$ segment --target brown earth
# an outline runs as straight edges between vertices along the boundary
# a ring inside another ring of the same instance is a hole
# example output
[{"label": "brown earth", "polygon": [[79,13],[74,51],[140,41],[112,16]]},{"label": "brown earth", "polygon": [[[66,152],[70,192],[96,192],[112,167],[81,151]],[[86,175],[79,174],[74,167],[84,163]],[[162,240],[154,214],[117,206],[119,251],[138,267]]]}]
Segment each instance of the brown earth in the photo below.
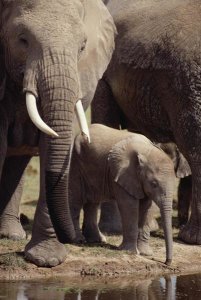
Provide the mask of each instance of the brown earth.
[{"label": "brown earth", "polygon": [[[86,245],[79,246],[75,245],[67,245],[68,255],[66,261],[62,264],[56,267],[50,268],[40,268],[24,260],[23,249],[28,240],[18,241],[10,241],[5,239],[0,241],[0,279],[30,279],[66,276],[74,277],[78,280],[83,277],[90,276],[102,278],[109,277],[123,277],[127,275],[132,275],[138,279],[142,279],[167,274],[184,274],[201,272],[201,246],[188,245],[180,242],[177,238],[178,229],[176,227],[176,210],[173,214],[174,251],[173,264],[169,267],[164,264],[165,258],[165,247],[162,230],[160,230],[151,237],[151,245],[154,251],[154,256],[150,258],[140,256],[136,256],[126,251],[119,251],[114,248],[121,242],[121,236],[111,236],[107,238],[108,244],[102,246],[98,245],[94,246]],[[21,212],[29,217],[29,223],[24,226],[30,239],[32,222],[38,195],[38,161],[35,157],[29,166],[28,166],[24,192],[22,202]]]}]

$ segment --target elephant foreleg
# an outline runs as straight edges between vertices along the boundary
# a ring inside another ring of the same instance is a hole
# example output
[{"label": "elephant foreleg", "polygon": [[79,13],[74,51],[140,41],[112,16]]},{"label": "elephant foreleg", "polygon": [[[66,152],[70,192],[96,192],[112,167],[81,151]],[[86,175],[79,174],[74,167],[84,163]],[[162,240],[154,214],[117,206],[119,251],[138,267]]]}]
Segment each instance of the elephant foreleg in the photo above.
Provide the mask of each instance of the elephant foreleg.
[{"label": "elephant foreleg", "polygon": [[120,250],[130,250],[137,254],[138,254],[137,243],[138,235],[138,231],[139,209],[139,200],[135,199],[126,192],[120,187],[116,184],[114,186],[115,199],[116,198],[121,217],[122,222],[123,240],[120,246],[119,247]]},{"label": "elephant foreleg", "polygon": [[98,227],[98,222],[97,224],[99,204],[94,202],[95,203],[86,203],[83,208],[84,212],[84,217],[82,231],[85,238],[87,242],[92,243],[99,243],[106,242],[106,238],[105,237],[100,231]]},{"label": "elephant foreleg", "polygon": [[179,233],[179,238],[188,243],[201,245],[201,197],[200,193],[201,189],[201,167],[199,163],[196,164],[192,166],[191,164],[192,174],[192,193],[191,210],[191,214],[189,219],[186,225],[182,227]]},{"label": "elephant foreleg", "polygon": [[1,181],[0,186],[0,200],[1,204],[0,209],[0,238],[7,238],[11,239],[16,240],[24,239],[26,236],[25,232],[20,222],[19,213],[20,200],[21,200],[23,184],[23,174],[26,167],[30,159],[27,155],[22,157],[10,157],[6,158],[3,168]]},{"label": "elephant foreleg", "polygon": [[140,200],[139,219],[139,226],[138,245],[138,249],[141,255],[150,256],[154,253],[153,252],[149,244],[150,237],[150,233],[153,229],[156,221],[154,217],[155,217],[155,208],[147,198]]},{"label": "elephant foreleg", "polygon": [[36,210],[34,218],[32,233],[32,237],[30,241],[25,248],[25,258],[32,262],[38,266],[45,267],[52,267],[62,263],[66,257],[66,250],[65,245],[60,243],[57,238],[56,234],[51,221],[46,201],[45,182],[44,170],[45,158],[43,154],[46,151],[43,151],[45,146],[41,142],[40,147],[40,192],[39,199]]},{"label": "elephant foreleg", "polygon": [[118,207],[116,202],[112,201],[110,202],[106,202],[102,203],[101,207],[101,211],[99,223],[99,227],[102,232],[109,234],[121,234],[122,232],[122,228],[121,219]]},{"label": "elephant foreleg", "polygon": [[85,239],[83,235],[80,226],[80,214],[83,207],[83,201],[82,197],[83,193],[82,194],[83,183],[81,179],[81,175],[79,171],[79,166],[77,162],[76,161],[77,158],[73,155],[72,156],[71,165],[70,169],[69,188],[69,200],[70,210],[74,227],[75,229],[76,237],[75,242],[77,243],[81,243],[85,242]]},{"label": "elephant foreleg", "polygon": [[189,216],[190,204],[192,200],[192,177],[190,176],[183,178],[180,181],[178,189],[178,217],[179,225],[180,227],[186,225],[186,224],[188,221]]}]

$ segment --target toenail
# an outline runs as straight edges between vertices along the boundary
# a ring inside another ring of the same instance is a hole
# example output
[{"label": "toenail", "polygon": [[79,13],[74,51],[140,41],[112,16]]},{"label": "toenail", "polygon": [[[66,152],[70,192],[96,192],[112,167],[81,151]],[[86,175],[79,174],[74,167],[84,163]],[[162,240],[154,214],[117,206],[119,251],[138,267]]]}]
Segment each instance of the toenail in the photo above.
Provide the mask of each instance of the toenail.
[{"label": "toenail", "polygon": [[59,263],[58,259],[56,258],[52,258],[51,260],[50,258],[49,265],[52,267],[57,266]]}]

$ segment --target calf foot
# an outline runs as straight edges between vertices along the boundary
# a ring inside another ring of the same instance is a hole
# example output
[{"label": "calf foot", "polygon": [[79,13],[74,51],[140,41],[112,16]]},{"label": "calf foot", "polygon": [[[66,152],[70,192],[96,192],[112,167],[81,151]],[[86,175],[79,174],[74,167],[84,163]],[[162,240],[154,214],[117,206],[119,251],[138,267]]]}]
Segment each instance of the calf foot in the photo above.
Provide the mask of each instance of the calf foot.
[{"label": "calf foot", "polygon": [[82,230],[76,230],[76,237],[74,241],[74,242],[79,244],[86,243],[86,240],[81,231]]},{"label": "calf foot", "polygon": [[131,251],[135,254],[139,254],[139,252],[137,248],[134,244],[135,243],[127,242],[122,242],[120,246],[119,245],[118,250],[124,250]]},{"label": "calf foot", "polygon": [[67,254],[67,252],[65,246],[58,241],[56,237],[52,238],[49,238],[38,241],[31,240],[26,246],[25,249],[25,258],[29,261],[40,267],[53,267],[58,265],[65,261]]},{"label": "calf foot", "polygon": [[83,234],[85,238],[88,243],[106,243],[106,238],[99,230],[97,231],[92,230],[88,229],[84,229],[83,232]]},{"label": "calf foot", "polygon": [[151,256],[153,255],[153,251],[151,247],[149,245],[148,241],[140,240],[138,240],[138,245],[137,247],[139,251],[139,254],[145,256]]},{"label": "calf foot", "polygon": [[21,240],[26,238],[26,234],[20,222],[20,220],[18,217],[10,215],[6,215],[0,218],[0,238],[5,238],[13,240]]},{"label": "calf foot", "polygon": [[150,233],[150,227],[144,226],[144,228],[143,229],[139,229],[138,239],[137,244],[138,249],[140,254],[146,256],[152,256],[153,254],[153,252],[150,246],[149,247]]}]

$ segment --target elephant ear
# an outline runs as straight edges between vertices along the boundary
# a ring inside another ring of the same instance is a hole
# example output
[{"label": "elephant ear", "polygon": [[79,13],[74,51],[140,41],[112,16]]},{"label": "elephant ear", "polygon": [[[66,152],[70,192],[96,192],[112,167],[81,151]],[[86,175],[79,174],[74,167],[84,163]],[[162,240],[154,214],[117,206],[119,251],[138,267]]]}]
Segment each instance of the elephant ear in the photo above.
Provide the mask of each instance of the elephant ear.
[{"label": "elephant ear", "polygon": [[4,97],[6,82],[6,75],[4,62],[3,55],[3,49],[1,45],[1,41],[0,44],[0,102]]},{"label": "elephant ear", "polygon": [[183,178],[187,176],[191,175],[191,170],[189,165],[186,159],[180,151],[178,149],[178,153],[177,166],[175,168],[175,172],[177,177],[179,178]]},{"label": "elephant ear", "polygon": [[186,159],[180,151],[175,143],[159,143],[154,146],[156,146],[163,150],[170,158],[173,161],[175,173],[178,178],[182,178],[191,175],[191,170],[189,165]]},{"label": "elephant ear", "polygon": [[[3,99],[5,91],[6,79],[6,74],[5,67],[4,56],[3,47],[1,41],[1,39],[0,40],[0,102]],[[1,21],[2,9],[3,5],[3,1],[1,0],[0,3],[0,19]],[[0,39],[1,37],[1,35],[0,33]],[[0,29],[1,31],[1,27]]]},{"label": "elephant ear", "polygon": [[88,104],[93,98],[98,81],[101,78],[109,63],[114,49],[114,42],[116,30],[113,20],[109,12],[106,7],[101,0],[84,0],[83,3],[85,14],[84,19],[84,23],[87,40],[86,46],[84,51],[79,62],[78,66],[80,78],[81,94],[82,101],[85,109]]},{"label": "elephant ear", "polygon": [[109,154],[108,159],[109,168],[114,181],[118,184],[132,196],[133,196],[137,199],[141,199],[145,197],[140,178],[140,166],[141,158],[140,161],[137,154],[131,146],[133,140],[131,137],[125,139],[114,145],[112,149]]}]

